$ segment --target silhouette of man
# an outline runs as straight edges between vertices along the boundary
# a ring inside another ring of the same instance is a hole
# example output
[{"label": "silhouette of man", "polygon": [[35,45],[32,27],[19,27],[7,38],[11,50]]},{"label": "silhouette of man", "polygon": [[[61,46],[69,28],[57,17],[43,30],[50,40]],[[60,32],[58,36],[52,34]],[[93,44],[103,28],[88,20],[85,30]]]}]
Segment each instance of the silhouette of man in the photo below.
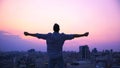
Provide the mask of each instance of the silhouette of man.
[{"label": "silhouette of man", "polygon": [[65,40],[69,40],[80,37],[87,36],[89,35],[89,32],[87,32],[83,34],[69,34],[59,33],[59,31],[60,29],[58,24],[56,22],[53,27],[54,32],[52,33],[44,34],[40,34],[38,33],[34,34],[26,32],[24,32],[25,36],[30,36],[37,37],[37,38],[46,40],[47,46],[47,51],[49,59],[48,68],[55,68],[55,65],[58,65],[59,68],[64,68],[64,63],[62,51],[63,43],[64,45]]}]

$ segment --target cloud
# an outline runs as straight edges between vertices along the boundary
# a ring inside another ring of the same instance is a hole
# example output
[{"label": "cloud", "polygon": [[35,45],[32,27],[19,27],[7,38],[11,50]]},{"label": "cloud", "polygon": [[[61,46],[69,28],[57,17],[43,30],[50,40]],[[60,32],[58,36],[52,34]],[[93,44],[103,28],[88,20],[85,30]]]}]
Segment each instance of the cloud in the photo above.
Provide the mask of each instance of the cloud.
[{"label": "cloud", "polygon": [[16,35],[12,35],[7,32],[1,31],[0,32],[0,51],[25,51],[32,48],[39,50],[40,50],[42,47],[44,52],[45,46],[43,46],[40,44],[32,42],[22,39],[18,36]]}]

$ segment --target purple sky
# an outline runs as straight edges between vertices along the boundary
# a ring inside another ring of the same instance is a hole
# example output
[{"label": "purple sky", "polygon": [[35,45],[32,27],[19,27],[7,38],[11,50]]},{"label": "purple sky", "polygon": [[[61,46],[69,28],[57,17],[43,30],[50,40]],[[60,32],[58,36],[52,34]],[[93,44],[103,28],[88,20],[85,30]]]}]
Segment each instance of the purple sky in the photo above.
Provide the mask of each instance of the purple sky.
[{"label": "purple sky", "polygon": [[0,0],[0,50],[4,51],[19,50],[27,50],[31,48],[33,48],[37,50],[46,51],[46,44],[44,40],[29,37],[25,37],[23,34],[24,31],[26,31],[34,33],[38,32],[39,33],[44,33],[53,32],[52,29],[53,24],[57,22],[60,26],[61,27],[61,31],[59,32],[62,32],[70,34],[80,34],[86,32],[90,32],[89,38],[88,36],[86,39],[86,37],[75,39],[70,41],[66,41],[64,45],[63,50],[70,51],[79,51],[79,46],[84,45],[89,45],[90,49],[95,48],[95,47],[99,49],[98,50],[108,49],[112,49],[116,51],[120,51],[120,36],[119,38],[120,30],[120,0]]}]

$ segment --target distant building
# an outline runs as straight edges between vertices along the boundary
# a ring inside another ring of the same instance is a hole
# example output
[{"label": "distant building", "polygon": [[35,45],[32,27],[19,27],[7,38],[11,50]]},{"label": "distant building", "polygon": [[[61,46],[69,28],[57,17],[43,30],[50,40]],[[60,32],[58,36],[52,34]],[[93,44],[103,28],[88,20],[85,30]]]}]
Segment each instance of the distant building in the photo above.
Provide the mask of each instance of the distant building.
[{"label": "distant building", "polygon": [[26,68],[27,66],[26,67],[26,62],[24,58],[21,58],[18,62],[17,64],[18,68]]},{"label": "distant building", "polygon": [[92,49],[92,53],[91,51],[92,56],[97,57],[99,54],[97,48]]},{"label": "distant building", "polygon": [[83,60],[89,59],[90,57],[90,51],[88,45],[83,45],[85,46],[80,46],[79,48],[80,58]]},{"label": "distant building", "polygon": [[92,53],[97,53],[98,52],[97,48],[93,48],[95,49],[92,49]]},{"label": "distant building", "polygon": [[36,53],[35,49],[30,49],[29,51],[28,49],[27,61],[27,67],[30,68],[35,68],[35,66],[36,54],[34,53]]}]

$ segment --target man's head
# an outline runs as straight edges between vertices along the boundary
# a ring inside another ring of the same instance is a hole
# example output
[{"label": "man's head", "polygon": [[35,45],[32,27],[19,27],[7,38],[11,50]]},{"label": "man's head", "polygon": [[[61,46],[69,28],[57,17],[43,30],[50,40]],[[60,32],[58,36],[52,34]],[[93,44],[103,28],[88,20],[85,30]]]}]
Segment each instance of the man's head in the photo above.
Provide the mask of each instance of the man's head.
[{"label": "man's head", "polygon": [[59,32],[60,29],[58,24],[56,22],[53,27],[54,32]]}]

